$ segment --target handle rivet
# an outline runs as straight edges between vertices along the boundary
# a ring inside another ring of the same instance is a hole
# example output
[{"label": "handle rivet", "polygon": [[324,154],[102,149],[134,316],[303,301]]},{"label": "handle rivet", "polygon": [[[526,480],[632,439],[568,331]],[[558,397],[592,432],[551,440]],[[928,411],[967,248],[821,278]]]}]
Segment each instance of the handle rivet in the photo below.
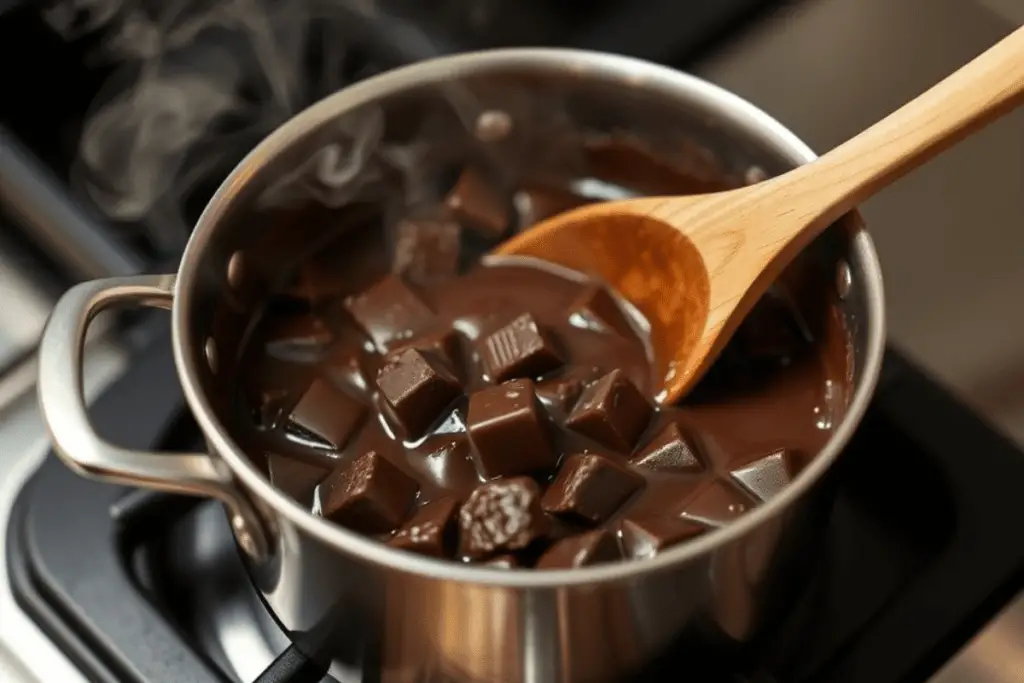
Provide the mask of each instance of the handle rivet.
[{"label": "handle rivet", "polygon": [[836,270],[836,286],[838,295],[841,300],[845,300],[848,296],[852,288],[852,273],[848,264],[844,260],[839,260]]}]

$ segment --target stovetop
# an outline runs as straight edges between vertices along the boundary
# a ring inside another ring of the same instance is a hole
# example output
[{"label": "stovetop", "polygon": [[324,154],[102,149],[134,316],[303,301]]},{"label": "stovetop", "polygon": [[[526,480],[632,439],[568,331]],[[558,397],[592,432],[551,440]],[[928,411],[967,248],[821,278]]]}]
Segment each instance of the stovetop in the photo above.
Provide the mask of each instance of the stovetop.
[{"label": "stovetop", "polygon": [[[914,683],[924,681],[1024,585],[1024,545],[1014,541],[1019,523],[1019,482],[1024,480],[1024,454],[940,389],[900,355],[890,349],[873,405],[835,470],[840,490],[831,517],[827,544],[815,577],[789,618],[747,662],[703,661],[681,648],[670,649],[635,681],[668,681],[696,675],[706,683]],[[294,648],[266,612],[245,575],[221,508],[212,502],[127,489],[81,479],[49,454],[19,492],[10,514],[5,558],[13,599],[92,682],[187,681],[300,682],[330,680]],[[100,433],[117,443],[142,448],[180,449],[198,446],[198,431],[181,404],[167,335],[158,334],[95,403],[93,415]],[[369,671],[358,681],[378,680]]]}]

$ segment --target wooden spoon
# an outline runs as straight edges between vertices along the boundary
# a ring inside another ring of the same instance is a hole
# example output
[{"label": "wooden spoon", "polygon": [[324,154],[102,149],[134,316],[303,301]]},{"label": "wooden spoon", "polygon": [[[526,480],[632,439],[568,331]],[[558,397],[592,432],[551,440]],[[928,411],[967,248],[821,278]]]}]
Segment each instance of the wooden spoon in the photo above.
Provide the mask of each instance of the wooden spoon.
[{"label": "wooden spoon", "polygon": [[876,124],[815,161],[780,176],[746,188],[693,196],[649,197],[594,204],[555,216],[499,246],[495,253],[536,257],[601,277],[638,308],[650,322],[652,342],[664,382],[657,401],[668,404],[682,397],[717,357],[743,318],[791,260],[829,225],[875,193],[946,148],[1019,105],[1024,98],[1024,31],[1022,27],[938,84]]}]

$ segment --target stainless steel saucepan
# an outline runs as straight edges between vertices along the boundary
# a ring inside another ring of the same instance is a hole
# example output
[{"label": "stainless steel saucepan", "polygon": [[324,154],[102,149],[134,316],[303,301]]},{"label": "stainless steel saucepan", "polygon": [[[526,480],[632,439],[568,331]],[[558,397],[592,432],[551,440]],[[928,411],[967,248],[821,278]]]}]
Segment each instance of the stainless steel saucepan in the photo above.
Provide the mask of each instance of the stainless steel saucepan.
[{"label": "stainless steel saucepan", "polygon": [[[646,560],[559,571],[513,571],[473,567],[406,554],[322,520],[272,486],[229,429],[231,408],[222,391],[233,379],[230,360],[262,291],[244,255],[262,229],[254,218],[266,205],[310,198],[341,203],[376,190],[370,168],[355,185],[334,182],[348,177],[336,165],[365,153],[368,143],[419,151],[407,172],[430,175],[431,166],[473,146],[430,135],[486,110],[509,114],[488,119],[496,130],[475,132],[485,137],[507,133],[507,127],[533,126],[536,145],[518,144],[502,153],[499,166],[512,175],[587,163],[578,146],[585,135],[626,134],[656,150],[670,150],[696,174],[714,172],[738,178],[777,173],[814,158],[810,149],[775,120],[742,99],[689,75],[629,58],[568,50],[513,49],[445,57],[388,72],[338,92],[296,116],[258,145],[222,184],[198,222],[176,274],[102,279],[75,286],[60,299],[45,332],[40,355],[39,399],[58,454],[75,471],[97,479],[216,498],[223,503],[253,581],[274,616],[311,655],[328,659],[339,678],[354,667],[376,670],[382,681],[576,682],[613,680],[648,661],[671,643],[712,639],[729,647],[747,647],[785,611],[806,576],[830,503],[829,471],[863,416],[876,382],[884,346],[882,281],[875,250],[857,215],[847,216],[799,258],[822,274],[820,286],[836,295],[851,336],[854,390],[825,447],[787,490],[728,526]],[[161,307],[171,310],[175,359],[185,397],[208,443],[207,453],[150,453],[128,450],[103,441],[90,426],[81,390],[83,340],[91,319],[103,308],[129,304]],[[282,190],[282,178],[298,184]]]}]

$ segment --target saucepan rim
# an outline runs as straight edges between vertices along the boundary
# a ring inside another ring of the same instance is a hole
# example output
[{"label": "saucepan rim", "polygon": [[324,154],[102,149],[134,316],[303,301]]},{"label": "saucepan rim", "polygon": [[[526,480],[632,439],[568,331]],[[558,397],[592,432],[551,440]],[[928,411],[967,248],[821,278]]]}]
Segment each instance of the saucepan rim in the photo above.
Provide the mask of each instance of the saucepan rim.
[{"label": "saucepan rim", "polygon": [[862,227],[850,236],[850,249],[858,261],[866,309],[867,341],[858,381],[844,417],[820,452],[796,479],[777,496],[728,525],[648,559],[561,570],[510,570],[479,567],[428,558],[400,551],[317,517],[271,485],[219,422],[193,365],[199,342],[188,335],[194,305],[193,292],[206,248],[244,184],[307,132],[359,106],[414,88],[492,71],[531,70],[573,74],[648,88],[672,98],[683,92],[734,126],[757,133],[788,155],[793,163],[805,163],[817,158],[813,151],[792,132],[759,108],[732,93],[692,75],[630,57],[571,49],[511,48],[439,57],[386,72],[344,89],[316,103],[275,130],[243,159],[218,189],[200,217],[185,250],[175,285],[172,321],[174,356],[185,397],[216,456],[222,458],[248,493],[257,496],[296,527],[326,545],[380,567],[436,579],[521,589],[561,587],[631,579],[690,561],[744,536],[789,506],[812,487],[837,458],[863,417],[875,388],[884,352],[884,301],[880,266],[872,241]]}]

